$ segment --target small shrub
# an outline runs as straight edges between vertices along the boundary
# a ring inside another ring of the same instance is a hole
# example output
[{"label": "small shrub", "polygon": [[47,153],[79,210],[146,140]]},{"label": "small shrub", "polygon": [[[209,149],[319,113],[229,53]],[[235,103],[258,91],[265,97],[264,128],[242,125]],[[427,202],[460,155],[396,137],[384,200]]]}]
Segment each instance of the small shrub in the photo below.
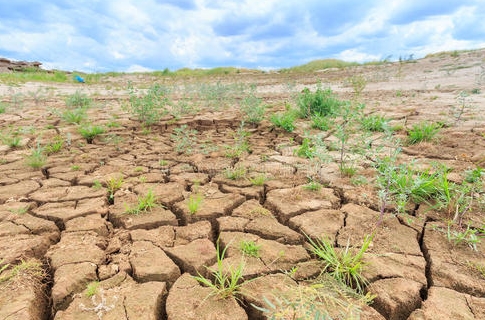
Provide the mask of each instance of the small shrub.
[{"label": "small shrub", "polygon": [[323,89],[319,86],[316,91],[317,92],[312,93],[309,88],[304,88],[302,92],[297,96],[297,105],[299,109],[299,113],[301,117],[306,118],[317,115],[318,116],[328,116],[334,114],[345,102],[338,99],[331,89]]},{"label": "small shrub", "polygon": [[16,148],[21,146],[21,138],[19,130],[14,130],[16,131],[11,131],[7,133],[3,133],[0,135],[0,139],[3,143],[11,148]]},{"label": "small shrub", "polygon": [[469,226],[464,230],[451,230],[451,224],[448,224],[447,237],[448,241],[454,245],[458,245],[462,243],[466,243],[473,251],[478,251],[477,246],[481,241],[478,235],[478,230],[470,228]]},{"label": "small shrub", "polygon": [[380,115],[368,115],[360,120],[362,129],[369,131],[376,132],[385,132],[388,127],[388,120],[382,116]]},{"label": "small shrub", "polygon": [[295,124],[294,123],[296,119],[296,117],[295,112],[294,112],[290,110],[283,113],[279,113],[275,114],[272,115],[270,120],[276,127],[280,127],[288,132],[293,132],[295,128]]},{"label": "small shrub", "polygon": [[421,122],[417,124],[414,124],[412,128],[408,133],[408,144],[414,144],[425,141],[429,142],[433,140],[441,128],[441,125],[435,123]]},{"label": "small shrub", "polygon": [[130,110],[138,119],[146,125],[149,126],[159,121],[163,115],[168,114],[167,107],[169,100],[168,95],[169,89],[161,85],[157,84],[150,87],[145,94],[138,95],[130,83],[128,88],[130,97]]},{"label": "small shrub", "polygon": [[263,103],[262,99],[255,96],[255,87],[252,87],[252,89],[248,96],[243,98],[240,104],[240,108],[243,114],[243,120],[249,123],[254,124],[259,124],[264,118],[266,107]]},{"label": "small shrub", "polygon": [[302,144],[299,148],[295,150],[295,154],[301,157],[310,159],[314,157],[316,152],[315,148],[312,144],[312,143],[311,139],[307,138],[304,138],[302,142]]},{"label": "small shrub", "polygon": [[330,126],[330,121],[328,117],[320,115],[313,115],[312,117],[311,115],[312,126],[311,124],[312,128],[317,129],[324,131],[325,131],[329,130]]},{"label": "small shrub", "polygon": [[187,125],[183,125],[174,129],[174,133],[171,135],[171,139],[175,142],[175,151],[180,154],[184,153],[187,154],[192,154],[193,150],[197,144],[197,131],[193,129],[190,129]]},{"label": "small shrub", "polygon": [[78,91],[75,92],[75,93],[67,97],[65,102],[68,107],[81,108],[87,108],[91,106],[92,100],[87,95],[82,93]]}]

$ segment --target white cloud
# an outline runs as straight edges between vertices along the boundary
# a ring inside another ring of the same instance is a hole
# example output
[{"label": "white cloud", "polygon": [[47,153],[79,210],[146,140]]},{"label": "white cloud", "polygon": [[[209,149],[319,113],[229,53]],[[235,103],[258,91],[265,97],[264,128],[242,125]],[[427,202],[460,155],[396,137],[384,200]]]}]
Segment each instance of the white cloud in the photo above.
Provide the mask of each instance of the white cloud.
[{"label": "white cloud", "polygon": [[191,67],[239,66],[244,67],[279,68],[303,63],[313,59],[331,57],[356,61],[376,60],[390,55],[396,56],[413,54],[418,57],[434,51],[473,48],[485,45],[485,15],[480,8],[481,0],[445,0],[438,2],[431,0],[410,0],[376,1],[347,0],[337,1],[303,0],[299,2],[271,0],[143,0],[88,0],[81,2],[68,2],[57,0],[34,3],[28,0],[16,0],[4,6],[0,12],[0,56],[18,59],[42,61],[48,66],[70,70],[93,71],[118,71]]}]

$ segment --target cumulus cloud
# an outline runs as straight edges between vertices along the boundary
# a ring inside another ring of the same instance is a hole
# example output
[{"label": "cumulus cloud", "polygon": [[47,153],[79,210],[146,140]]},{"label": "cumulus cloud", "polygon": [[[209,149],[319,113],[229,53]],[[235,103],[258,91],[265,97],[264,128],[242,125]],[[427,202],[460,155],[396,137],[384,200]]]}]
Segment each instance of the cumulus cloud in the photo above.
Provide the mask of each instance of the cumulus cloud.
[{"label": "cumulus cloud", "polygon": [[158,70],[166,68],[231,66],[267,68],[281,68],[301,64],[311,60],[330,57],[353,61],[379,60],[390,55],[395,57],[412,54],[417,58],[434,51],[484,47],[485,17],[480,5],[481,0],[445,0],[438,2],[431,0],[413,0],[371,1],[351,0],[334,1],[304,0],[297,2],[286,0],[120,0],[52,1],[16,0],[3,4],[0,13],[0,56],[22,60],[37,60],[52,68],[93,72],[104,71],[125,71]]}]

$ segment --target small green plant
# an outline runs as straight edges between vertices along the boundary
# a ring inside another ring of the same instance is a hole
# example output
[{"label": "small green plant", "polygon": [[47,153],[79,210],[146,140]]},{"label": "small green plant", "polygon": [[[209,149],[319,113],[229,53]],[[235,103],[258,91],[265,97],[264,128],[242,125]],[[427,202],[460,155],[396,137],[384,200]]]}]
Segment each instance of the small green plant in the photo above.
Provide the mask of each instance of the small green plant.
[{"label": "small green plant", "polygon": [[91,99],[85,94],[78,91],[77,90],[74,94],[70,95],[66,98],[65,102],[67,106],[73,108],[89,108],[92,102],[92,99]]},{"label": "small green plant", "polygon": [[360,120],[362,129],[369,131],[376,132],[383,132],[387,130],[388,128],[388,120],[384,117],[381,115],[369,115],[364,117]]},{"label": "small green plant", "polygon": [[47,158],[45,154],[44,153],[44,149],[40,146],[39,142],[37,146],[37,147],[31,149],[31,154],[26,157],[26,161],[27,165],[33,168],[40,168],[44,166],[47,160]]},{"label": "small green plant", "polygon": [[[16,265],[9,269],[10,264],[3,264],[3,260],[0,260],[0,284],[10,281],[25,281],[25,278],[29,278],[31,280],[35,282],[39,285],[44,281],[46,276],[46,272],[43,268],[41,263],[37,260],[33,259],[31,260],[21,260],[19,264]],[[22,276],[23,280],[16,280],[15,278],[20,275]]]},{"label": "small green plant", "polygon": [[474,168],[476,169],[466,171],[465,174],[465,181],[468,183],[475,183],[480,182],[480,181],[484,175],[485,177],[485,172],[483,168],[479,167]]},{"label": "small green plant", "polygon": [[324,131],[326,131],[330,129],[330,118],[326,116],[318,115],[313,115],[314,116],[311,116],[312,125],[311,123],[312,128],[317,129]]},{"label": "small green plant", "polygon": [[231,158],[239,158],[245,152],[250,153],[250,146],[248,141],[249,133],[244,128],[244,122],[241,123],[237,131],[233,134],[234,140],[234,144],[230,146],[226,146],[225,156]]},{"label": "small green plant", "polygon": [[7,108],[7,104],[6,104],[2,102],[0,102],[0,114],[2,114],[6,112]]},{"label": "small green plant", "polygon": [[119,176],[117,177],[113,177],[109,178],[106,182],[106,186],[109,194],[108,197],[109,202],[112,203],[114,199],[114,194],[115,194],[117,190],[121,189],[123,182],[123,176]]},{"label": "small green plant", "polygon": [[260,174],[254,177],[250,178],[249,179],[249,180],[253,186],[263,186],[265,182],[266,182],[268,178],[264,174]]},{"label": "small green plant", "polygon": [[80,170],[81,167],[78,165],[72,165],[71,168],[71,170],[76,171]]},{"label": "small green plant", "polygon": [[330,240],[322,238],[322,239],[313,240],[307,236],[309,242],[311,247],[310,251],[321,260],[325,264],[323,272],[327,272],[335,279],[347,285],[356,289],[358,293],[363,293],[366,285],[367,281],[362,274],[364,268],[364,264],[362,260],[363,256],[373,239],[373,235],[367,235],[361,247],[358,251],[352,250],[348,241],[346,248],[335,248]]},{"label": "small green plant", "polygon": [[247,170],[245,167],[241,166],[236,166],[233,168],[226,168],[224,171],[224,176],[228,179],[233,180],[237,180],[242,178],[246,176]]},{"label": "small green plant", "polygon": [[441,125],[434,123],[425,122],[421,122],[413,125],[411,129],[408,133],[408,144],[416,144],[420,142],[429,142],[433,140],[438,133],[441,128]]},{"label": "small green plant", "polygon": [[86,112],[84,108],[76,108],[72,109],[68,109],[63,112],[62,111],[61,118],[68,123],[75,124],[79,124],[84,121],[87,117],[87,116]]},{"label": "small green plant", "polygon": [[243,261],[235,267],[231,266],[226,269],[223,264],[223,260],[227,249],[227,245],[221,252],[219,241],[216,242],[217,259],[217,265],[216,270],[206,267],[212,274],[214,280],[213,282],[199,274],[199,276],[193,277],[202,284],[212,289],[211,296],[216,295],[223,299],[231,297],[237,297],[241,292],[241,286],[244,281],[243,277],[245,265]]},{"label": "small green plant", "polygon": [[195,194],[191,194],[188,199],[187,206],[188,204],[189,213],[193,215],[194,214],[198,211],[203,200],[203,196],[200,193],[196,192]]},{"label": "small green plant", "polygon": [[296,149],[294,153],[300,157],[306,158],[310,159],[314,157],[316,152],[315,148],[312,144],[312,142],[310,138],[304,138],[301,145],[298,149]]},{"label": "small green plant", "polygon": [[94,180],[92,188],[96,190],[99,190],[103,188],[102,183],[98,180]]},{"label": "small green plant", "polygon": [[29,206],[23,206],[25,207],[20,207],[13,209],[9,209],[8,211],[14,214],[22,215],[28,212],[29,208]]},{"label": "small green plant", "polygon": [[137,92],[130,83],[128,87],[130,98],[130,111],[137,117],[139,121],[143,122],[146,126],[150,126],[158,122],[163,115],[168,114],[167,107],[170,101],[168,97],[170,90],[166,87],[159,84],[155,84],[148,89],[145,94],[138,94]]},{"label": "small green plant", "polygon": [[447,238],[449,242],[456,246],[462,243],[466,243],[473,251],[478,251],[477,246],[481,241],[478,235],[478,230],[470,228],[468,225],[467,228],[462,230],[451,230],[451,223],[449,223],[447,230]]},{"label": "small green plant", "polygon": [[240,104],[240,108],[243,114],[243,120],[249,123],[254,124],[259,124],[264,118],[266,107],[263,103],[263,99],[256,97],[255,93],[256,89],[255,85],[253,85],[250,92],[247,96],[243,98]]},{"label": "small green plant", "polygon": [[90,125],[84,125],[79,128],[79,132],[86,140],[87,144],[92,144],[96,136],[97,136],[104,133],[105,131],[106,130],[102,127],[97,125],[93,125],[89,124]]},{"label": "small green plant", "polygon": [[197,144],[197,131],[193,129],[189,129],[188,125],[183,125],[174,129],[174,133],[171,135],[171,139],[175,142],[175,151],[180,154],[184,153],[187,154],[191,154],[194,150],[194,149]]},{"label": "small green plant", "polygon": [[49,155],[60,152],[61,151],[64,144],[64,141],[62,137],[63,136],[57,135],[53,138],[53,141],[48,144],[44,147],[44,149],[47,155]]},{"label": "small green plant", "polygon": [[91,282],[87,285],[85,293],[88,298],[90,298],[97,294],[98,293],[99,285],[100,285],[99,281],[94,281],[92,282]]},{"label": "small green plant", "polygon": [[321,116],[329,116],[334,114],[345,102],[338,99],[335,95],[330,88],[322,89],[321,84],[318,84],[317,90],[313,93],[311,92],[309,88],[304,88],[302,92],[296,97],[296,102],[299,109],[299,113],[300,117],[305,118],[309,118],[316,115]]},{"label": "small green plant", "polygon": [[290,110],[286,111],[287,112],[273,114],[270,119],[270,120],[276,127],[280,127],[288,132],[293,132],[295,128],[296,128],[294,123],[296,119],[296,115],[294,111]]},{"label": "small green plant", "polygon": [[12,130],[6,133],[0,133],[0,139],[3,143],[11,148],[17,148],[21,146],[21,142],[22,138],[21,138],[19,130]]},{"label": "small green plant", "polygon": [[323,186],[319,182],[312,180],[310,180],[307,184],[302,187],[306,190],[313,191],[319,191],[321,190]]},{"label": "small green plant", "polygon": [[256,244],[254,241],[248,241],[242,240],[240,243],[239,248],[242,253],[247,256],[259,258],[259,253],[261,246]]},{"label": "small green plant", "polygon": [[139,195],[137,204],[131,208],[129,207],[126,208],[125,213],[137,215],[151,211],[151,209],[156,207],[157,206],[156,199],[155,195],[154,195],[152,190],[150,189],[145,196],[140,196]]},{"label": "small green plant", "polygon": [[362,75],[354,75],[348,79],[348,81],[352,87],[354,91],[354,93],[356,97],[360,97],[361,94],[365,88],[367,84],[367,79]]}]

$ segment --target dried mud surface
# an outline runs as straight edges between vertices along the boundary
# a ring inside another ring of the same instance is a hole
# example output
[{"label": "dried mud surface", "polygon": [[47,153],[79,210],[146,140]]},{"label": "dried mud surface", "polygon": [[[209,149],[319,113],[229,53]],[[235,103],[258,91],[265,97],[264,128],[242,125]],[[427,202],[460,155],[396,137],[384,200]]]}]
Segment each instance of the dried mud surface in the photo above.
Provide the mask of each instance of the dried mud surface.
[{"label": "dried mud surface", "polygon": [[[298,120],[296,131],[289,133],[274,127],[267,119],[254,126],[246,125],[250,150],[236,157],[227,157],[226,148],[234,145],[242,118],[236,101],[215,110],[203,107],[197,114],[175,119],[167,117],[147,130],[124,108],[128,100],[126,84],[145,88],[156,82],[175,85],[200,82],[257,84],[257,93],[270,106],[267,115],[285,109],[285,103],[292,100],[288,84],[297,92],[320,81],[344,99],[352,99],[353,93],[346,80],[353,75],[363,75],[368,81],[360,99],[366,106],[366,113],[382,114],[404,129],[396,134],[405,138],[405,129],[421,121],[440,121],[453,124],[441,130],[438,141],[403,147],[401,161],[418,160],[416,166],[438,161],[453,169],[448,178],[460,181],[459,173],[485,164],[485,122],[484,51],[473,51],[455,56],[439,55],[407,63],[392,63],[302,74],[241,74],[232,76],[182,79],[156,78],[144,75],[125,75],[106,80],[99,85],[26,83],[15,87],[0,83],[2,101],[12,101],[14,95],[23,95],[22,105],[0,115],[0,128],[24,128],[22,146],[17,148],[0,145],[0,266],[9,265],[2,275],[26,261],[38,262],[43,272],[36,274],[25,271],[0,284],[0,319],[264,319],[264,315],[253,306],[265,307],[265,299],[278,292],[284,292],[318,276],[323,266],[309,253],[305,235],[312,238],[327,237],[334,240],[337,247],[359,246],[366,235],[375,231],[374,240],[365,255],[368,288],[376,297],[371,305],[362,308],[361,319],[485,319],[485,245],[478,242],[476,252],[465,245],[451,245],[444,231],[450,217],[419,206],[407,214],[393,215],[391,207],[376,229],[380,204],[375,186],[375,172],[371,166],[359,166],[358,174],[366,178],[368,184],[354,185],[350,178],[341,177],[336,162],[324,164],[320,171],[324,188],[314,192],[304,188],[311,170],[310,160],[295,156],[293,150],[300,144],[309,128],[308,121]],[[238,245],[244,241],[253,241],[260,247],[259,257],[245,257],[244,277],[253,281],[243,284],[243,296],[239,299],[219,299],[193,278],[198,275],[211,276],[207,268],[216,264],[216,239],[223,246],[228,246],[224,260],[226,266],[236,266],[243,257]],[[117,122],[88,145],[74,125],[63,122],[53,110],[65,108],[64,97],[77,91],[85,93],[96,102],[88,111],[89,120],[105,126]],[[50,155],[42,169],[33,169],[25,164],[25,158],[38,141],[49,142],[59,135],[69,138],[61,152]],[[179,142],[173,134],[182,124],[195,131],[196,145],[191,153],[175,151]],[[125,214],[147,192],[153,193],[158,205],[147,213]],[[455,124],[454,119],[460,91],[482,90],[469,96],[467,109]],[[466,214],[471,226],[483,228],[485,212],[477,209]],[[233,180],[227,178],[224,171],[240,167],[246,168],[246,178]],[[110,196],[105,183],[113,178],[123,180],[122,187]],[[51,93],[40,101],[27,93],[44,90]],[[199,210],[191,214],[188,202],[201,198]],[[266,176],[263,186],[253,185],[249,177]]]}]

